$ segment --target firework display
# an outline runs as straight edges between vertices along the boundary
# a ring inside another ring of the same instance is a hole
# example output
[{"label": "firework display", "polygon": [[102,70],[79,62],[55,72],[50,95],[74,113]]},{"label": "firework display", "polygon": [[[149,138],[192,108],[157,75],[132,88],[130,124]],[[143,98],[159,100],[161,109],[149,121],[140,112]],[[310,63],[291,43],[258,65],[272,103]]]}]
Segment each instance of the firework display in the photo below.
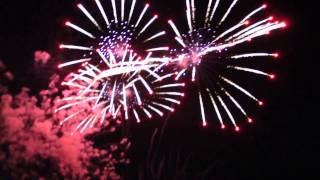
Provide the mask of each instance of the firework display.
[{"label": "firework display", "polygon": [[[88,127],[92,127],[99,123],[103,125],[108,119],[117,119],[126,120],[133,118],[139,123],[145,117],[150,118],[154,115],[164,116],[164,110],[173,112],[175,103],[179,105],[184,94],[181,88],[185,86],[184,80],[198,84],[198,97],[203,127],[207,125],[207,104],[213,109],[223,129],[227,126],[223,116],[225,113],[237,132],[240,128],[230,108],[230,103],[242,113],[249,123],[253,121],[229,89],[235,89],[252,99],[262,106],[264,102],[257,98],[250,92],[234,81],[228,73],[237,71],[262,75],[274,79],[276,75],[236,63],[250,58],[267,57],[277,58],[279,53],[257,52],[251,52],[235,53],[229,50],[251,40],[268,34],[272,31],[286,27],[286,23],[275,20],[271,17],[260,19],[255,16],[268,7],[264,4],[252,11],[228,28],[225,25],[234,8],[238,4],[238,0],[233,0],[226,9],[219,0],[214,1],[209,0],[206,11],[197,11],[195,0],[186,0],[186,23],[189,30],[184,32],[170,19],[168,23],[174,37],[176,48],[170,48],[166,45],[162,45],[159,39],[168,36],[166,32],[152,28],[159,15],[149,16],[147,12],[151,5],[147,4],[141,9],[137,8],[139,3],[135,0],[110,0],[105,3],[95,0],[95,5],[99,11],[100,19],[95,19],[93,14],[82,4],[77,5],[88,21],[95,26],[95,34],[69,21],[64,24],[89,39],[84,45],[61,44],[60,48],[80,51],[82,57],[59,65],[59,69],[75,65],[80,68],[70,74],[62,84],[76,92],[64,98],[61,105],[56,112],[75,106],[80,106],[79,111],[67,117],[61,124],[66,122],[81,114],[86,114],[85,118],[77,125],[76,129],[82,132]],[[85,103],[89,108],[80,108]],[[220,9],[225,9],[222,14]]]},{"label": "firework display", "polygon": [[[233,54],[229,51],[232,47],[238,46],[255,38],[269,34],[272,30],[280,29],[286,27],[286,23],[277,21],[272,17],[265,18],[260,20],[256,20],[255,15],[267,8],[267,5],[264,4],[251,12],[246,16],[229,28],[225,28],[224,24],[239,0],[233,0],[228,8],[219,5],[222,3],[218,0],[215,1],[209,0],[206,12],[200,19],[201,14],[196,14],[197,10],[194,0],[186,0],[186,16],[189,32],[180,32],[178,26],[171,20],[167,21],[174,33],[176,42],[181,47],[171,50],[172,58],[172,64],[175,66],[176,80],[187,77],[191,79],[191,81],[199,84],[198,95],[203,127],[207,125],[205,104],[204,97],[210,100],[214,110],[223,130],[226,126],[220,111],[224,111],[234,126],[236,131],[239,131],[240,129],[226,101],[228,101],[236,107],[246,118],[249,123],[252,123],[252,119],[236,99],[227,89],[227,87],[232,87],[244,94],[258,103],[261,107],[264,103],[248,91],[225,75],[229,71],[242,71],[266,76],[272,79],[276,78],[274,74],[264,72],[253,68],[240,66],[234,64],[245,59],[261,57],[271,57],[276,58],[280,55],[277,53],[253,52],[247,53]],[[222,16],[217,13],[219,8],[226,9]],[[218,66],[222,66],[223,70],[219,69]],[[252,18],[255,22],[251,23]],[[209,79],[212,82],[208,83]]]}]

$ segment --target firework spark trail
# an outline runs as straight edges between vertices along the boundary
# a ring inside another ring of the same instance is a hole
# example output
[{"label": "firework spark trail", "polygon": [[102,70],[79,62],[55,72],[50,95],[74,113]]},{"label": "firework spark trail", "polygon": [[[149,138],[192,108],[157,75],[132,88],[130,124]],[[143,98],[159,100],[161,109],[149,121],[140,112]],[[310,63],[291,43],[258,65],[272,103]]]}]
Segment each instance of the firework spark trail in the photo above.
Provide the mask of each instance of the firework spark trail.
[{"label": "firework spark trail", "polygon": [[207,91],[209,95],[211,101],[214,107],[214,109],[218,118],[218,119],[220,122],[222,128],[226,127],[225,126],[223,122],[222,117],[220,113],[219,109],[214,99],[214,98],[211,93],[209,89],[207,89]]},{"label": "firework spark trail", "polygon": [[71,21],[70,23],[69,21],[65,23],[65,25],[70,27],[83,34],[93,39],[95,39],[95,37],[90,33],[82,28],[80,28],[80,27],[76,25],[71,23]]},{"label": "firework spark trail", "polygon": [[250,13],[244,18],[243,19],[241,22],[243,22],[247,20],[254,15],[267,7],[264,3],[262,6],[256,9]]},{"label": "firework spark trail", "polygon": [[210,11],[211,11],[212,1],[213,0],[209,0],[207,9],[205,19],[205,25],[208,23]]},{"label": "firework spark trail", "polygon": [[91,58],[85,58],[87,59],[83,59],[75,60],[65,63],[59,65],[58,68],[61,68],[69,66],[76,64],[78,64],[86,62],[91,61]]},{"label": "firework spark trail", "polygon": [[269,53],[246,53],[248,54],[243,54],[231,56],[230,58],[233,59],[249,58],[258,57],[275,57],[275,58],[279,56],[279,54],[277,53],[271,53],[273,54]]},{"label": "firework spark trail", "polygon": [[236,99],[235,101],[235,99],[229,92],[222,88],[221,90],[225,92],[225,93],[236,106],[243,114],[243,115],[247,116],[247,114],[242,107],[238,102]]},{"label": "firework spark trail", "polygon": [[145,108],[143,108],[143,111],[148,117],[150,120],[152,117],[152,116],[150,112],[151,111],[149,111]]},{"label": "firework spark trail", "polygon": [[210,25],[211,20],[212,21],[216,11],[219,5],[220,1],[221,0],[216,0],[215,3],[214,7],[211,14],[209,21],[209,27]]},{"label": "firework spark trail", "polygon": [[201,113],[203,126],[207,126],[205,125],[207,124],[204,110],[204,106],[202,96],[200,91],[199,94],[199,98]]},{"label": "firework spark trail", "polygon": [[103,30],[102,29],[97,22],[93,17],[82,4],[79,4],[77,5],[78,7],[85,15],[99,30]]},{"label": "firework spark trail", "polygon": [[160,32],[152,36],[144,41],[145,42],[147,42],[157,38],[166,34],[166,33],[167,32],[164,31]]},{"label": "firework spark trail", "polygon": [[[236,131],[240,130],[224,98],[229,99],[237,109],[251,121],[244,109],[240,104],[222,85],[227,84],[254,100],[258,102],[259,105],[263,105],[263,102],[259,100],[248,91],[229,79],[221,75],[222,73],[215,69],[208,71],[211,68],[206,64],[213,63],[223,67],[227,70],[234,70],[270,77],[270,79],[275,79],[275,75],[264,71],[248,67],[244,67],[233,64],[241,61],[231,61],[229,60],[245,59],[263,57],[271,57],[275,58],[280,57],[278,53],[255,52],[247,53],[246,52],[234,54],[228,53],[229,49],[238,45],[238,46],[255,38],[267,35],[272,31],[287,27],[285,22],[275,21],[273,17],[266,18],[261,20],[256,20],[251,24],[250,19],[267,8],[268,7],[264,4],[250,12],[236,24],[226,29],[222,25],[227,19],[231,19],[232,12],[240,1],[234,0],[231,3],[221,15],[222,19],[214,20],[214,17],[219,16],[220,0],[215,1],[209,0],[203,18],[198,20],[204,23],[202,28],[196,17],[202,17],[196,15],[195,1],[191,0],[186,0],[186,20],[188,27],[188,32],[181,32],[174,22],[170,19],[168,23],[174,33],[174,39],[181,48],[171,49],[172,58],[170,63],[173,67],[176,80],[188,78],[192,81],[197,82],[201,87],[206,86],[207,93],[203,95],[200,87],[198,95],[202,121],[205,127],[206,123],[205,103],[204,99],[208,96],[211,101],[222,128],[226,128],[222,116],[219,110],[219,106],[222,106],[234,126]],[[206,81],[209,79],[217,79],[215,83],[222,87],[217,89]],[[211,57],[218,57],[215,60]],[[214,77],[211,76],[214,70]],[[204,79],[203,74],[207,74]],[[226,59],[230,61],[221,61]],[[218,99],[217,103],[214,99]],[[225,82],[220,84],[219,82]]]},{"label": "firework spark trail", "polygon": [[163,112],[151,105],[148,105],[148,109],[149,108],[155,112],[160,116],[163,116],[164,115]]},{"label": "firework spark trail", "polygon": [[130,20],[131,20],[134,9],[136,2],[136,0],[133,0],[130,11],[129,16],[128,22],[130,22]]},{"label": "firework spark trail", "polygon": [[218,95],[218,97],[217,95],[218,99],[223,107],[227,113],[227,114],[229,117],[229,118],[234,126],[237,128],[238,128],[238,127],[233,116],[230,111],[226,104],[224,102],[222,98]]},{"label": "firework spark trail", "polygon": [[245,68],[236,66],[229,66],[226,68],[231,68],[236,70],[248,72],[252,73],[266,76],[271,77],[272,75],[273,74],[269,74],[259,70],[249,68]]},{"label": "firework spark trail", "polygon": [[226,12],[223,17],[220,21],[218,25],[219,26],[224,22],[230,13],[232,9],[236,4],[238,1],[239,0],[234,0]]},{"label": "firework spark trail", "polygon": [[195,10],[196,12],[195,3],[194,1],[196,0],[191,0],[191,5],[192,17],[191,15],[192,19],[192,22],[195,23]]},{"label": "firework spark trail", "polygon": [[101,4],[100,0],[95,0],[96,4],[97,5],[100,12],[103,17],[103,18],[105,21],[108,27],[110,24],[110,23],[106,14]]},{"label": "firework spark trail", "polygon": [[121,0],[121,21],[124,21],[124,17],[125,7],[125,0]]},{"label": "firework spark trail", "polygon": [[60,47],[60,49],[69,49],[78,50],[89,51],[94,50],[92,48],[88,47],[73,45],[67,45],[61,44]]},{"label": "firework spark trail", "polygon": [[186,0],[186,4],[187,8],[186,11],[188,24],[189,28],[189,32],[193,31],[192,18],[191,16],[192,12],[190,11],[192,11],[190,7],[190,1],[188,0]]},{"label": "firework spark trail", "polygon": [[185,48],[187,47],[187,46],[181,38],[177,37],[175,37],[175,40]]},{"label": "firework spark trail", "polygon": [[179,80],[181,76],[185,73],[187,69],[184,69],[180,71],[177,75],[175,79],[175,80]]},{"label": "firework spark trail", "polygon": [[145,30],[159,17],[156,15],[151,19],[150,20],[141,30],[138,35],[139,37],[144,31],[145,33]]},{"label": "firework spark trail", "polygon": [[272,20],[273,18],[274,17],[269,17],[269,18],[262,20],[256,23],[251,25],[248,27],[238,32],[225,40],[226,42],[230,41],[230,39],[234,38],[240,35],[240,34],[244,34],[243,33],[248,31],[249,30],[254,28],[260,25]]},{"label": "firework spark trail", "polygon": [[181,35],[175,24],[171,21],[173,20],[169,20],[168,22],[170,26],[171,26],[175,33],[176,33],[177,37],[181,38]]},{"label": "firework spark trail", "polygon": [[220,78],[230,85],[234,87],[239,90],[252,99],[256,101],[258,101],[258,99],[249,92],[235,83],[231,81],[230,80],[223,77],[220,77]]}]

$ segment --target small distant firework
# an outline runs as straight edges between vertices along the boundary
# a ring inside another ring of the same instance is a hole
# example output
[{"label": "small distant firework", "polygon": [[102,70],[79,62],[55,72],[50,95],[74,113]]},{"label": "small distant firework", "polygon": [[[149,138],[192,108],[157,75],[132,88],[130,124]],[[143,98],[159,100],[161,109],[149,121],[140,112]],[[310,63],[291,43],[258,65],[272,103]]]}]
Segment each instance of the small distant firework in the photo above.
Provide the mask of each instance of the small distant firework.
[{"label": "small distant firework", "polygon": [[[237,4],[238,0],[233,0],[231,4],[225,12],[220,20],[216,21],[214,17],[218,16],[217,9],[219,8],[220,0],[213,1],[209,0],[206,13],[203,19],[196,19],[196,9],[194,0],[186,0],[186,14],[188,27],[189,31],[182,34],[172,20],[167,21],[175,34],[175,41],[183,48],[172,49],[171,53],[173,57],[172,63],[175,65],[176,76],[176,80],[181,79],[183,75],[190,76],[191,81],[196,81],[199,85],[199,90],[198,94],[203,126],[207,125],[204,102],[204,97],[210,100],[220,122],[222,130],[226,127],[220,112],[219,105],[225,111],[237,131],[241,130],[240,129],[225,100],[226,99],[230,100],[241,113],[246,117],[248,122],[252,124],[252,120],[244,109],[224,86],[228,85],[238,90],[257,102],[261,106],[264,104],[249,92],[236,83],[224,76],[225,72],[220,72],[216,69],[212,69],[213,65],[222,65],[227,71],[230,70],[242,71],[266,76],[272,79],[276,78],[274,74],[267,73],[260,70],[234,65],[237,60],[248,58],[265,57],[272,57],[276,58],[280,55],[277,53],[245,53],[233,55],[227,51],[236,45],[240,45],[255,38],[269,34],[271,31],[286,27],[286,23],[277,21],[272,17],[266,18],[251,24],[248,20],[267,7],[265,4],[251,12],[237,23],[226,30],[222,25],[226,21],[235,5]],[[210,78],[210,83],[207,82]]]}]

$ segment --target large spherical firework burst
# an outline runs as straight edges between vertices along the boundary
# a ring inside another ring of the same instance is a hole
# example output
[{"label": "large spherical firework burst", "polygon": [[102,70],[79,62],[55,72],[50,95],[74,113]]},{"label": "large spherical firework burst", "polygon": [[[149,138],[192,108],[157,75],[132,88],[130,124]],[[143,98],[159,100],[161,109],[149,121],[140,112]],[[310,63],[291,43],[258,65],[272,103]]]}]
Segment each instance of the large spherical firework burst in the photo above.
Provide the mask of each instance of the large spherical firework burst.
[{"label": "large spherical firework burst", "polygon": [[188,27],[189,31],[184,33],[180,32],[178,27],[170,19],[168,22],[174,33],[176,41],[182,48],[171,49],[171,53],[173,57],[172,64],[174,64],[176,73],[176,80],[180,79],[184,77],[188,77],[193,81],[197,82],[199,86],[199,102],[202,118],[203,126],[207,125],[204,102],[204,97],[210,100],[214,110],[221,124],[221,128],[225,128],[225,123],[221,114],[221,109],[225,111],[234,126],[236,131],[240,130],[234,117],[229,108],[227,101],[234,105],[245,117],[250,124],[252,120],[244,109],[231,93],[227,89],[227,87],[232,87],[256,101],[259,105],[263,105],[263,102],[259,100],[248,91],[233,81],[225,74],[231,70],[240,71],[266,76],[272,79],[276,78],[274,74],[267,73],[253,68],[236,65],[239,61],[247,58],[266,57],[278,57],[278,53],[253,52],[234,54],[229,50],[236,46],[240,45],[253,39],[268,34],[272,31],[287,26],[284,22],[275,21],[272,16],[252,23],[248,21],[252,19],[256,20],[255,16],[267,7],[265,4],[256,9],[229,28],[225,28],[223,25],[238,2],[238,0],[233,0],[231,4],[222,15],[220,19],[218,9],[223,7],[219,0],[214,1],[209,0],[206,12],[201,18],[197,18],[196,13],[197,12],[194,0],[186,0],[186,14]]},{"label": "large spherical firework burst", "polygon": [[119,119],[122,123],[124,119],[128,120],[131,117],[139,123],[143,117],[152,118],[154,115],[162,117],[165,111],[174,111],[173,104],[180,104],[179,98],[185,95],[181,92],[181,88],[186,84],[173,82],[171,79],[175,74],[169,74],[161,75],[161,68],[167,64],[167,60],[159,58],[154,58],[148,55],[144,60],[137,56],[132,50],[126,49],[121,57],[115,56],[111,51],[108,59],[103,52],[101,54],[104,64],[100,64],[96,67],[88,62],[83,64],[84,67],[76,73],[72,73],[63,84],[75,92],[70,94],[62,100],[62,104],[56,111],[72,108],[76,110],[65,119],[62,124],[76,117],[80,114],[84,114],[84,117],[77,126],[76,129],[83,133],[87,127],[96,127],[98,124],[103,125],[113,119]]}]

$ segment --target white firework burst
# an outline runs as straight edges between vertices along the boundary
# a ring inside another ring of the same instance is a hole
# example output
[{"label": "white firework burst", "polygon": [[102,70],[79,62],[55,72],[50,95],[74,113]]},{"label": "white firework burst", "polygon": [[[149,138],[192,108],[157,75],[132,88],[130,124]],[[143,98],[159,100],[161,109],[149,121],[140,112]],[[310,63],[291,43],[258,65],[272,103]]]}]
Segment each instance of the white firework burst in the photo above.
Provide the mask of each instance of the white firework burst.
[{"label": "white firework burst", "polygon": [[62,120],[61,124],[65,123],[76,117],[81,113],[85,113],[85,118],[77,125],[76,130],[80,130],[81,133],[85,131],[87,127],[96,127],[99,123],[103,126],[106,122],[108,124],[113,119],[118,119],[122,120],[135,119],[139,124],[143,118],[151,118],[156,115],[163,117],[166,111],[174,112],[174,104],[180,104],[180,99],[185,95],[180,91],[186,84],[180,83],[170,80],[175,74],[169,74],[161,75],[162,67],[167,65],[168,60],[160,58],[155,58],[151,57],[151,52],[145,59],[141,59],[131,50],[127,49],[121,58],[116,58],[110,51],[110,58],[105,58],[105,53],[99,52],[105,64],[96,66],[87,62],[83,63],[84,68],[80,69],[77,73],[72,73],[67,81],[63,82],[62,85],[66,86],[74,91],[75,93],[64,98],[61,105],[56,112],[66,109],[74,108],[78,110]]}]

